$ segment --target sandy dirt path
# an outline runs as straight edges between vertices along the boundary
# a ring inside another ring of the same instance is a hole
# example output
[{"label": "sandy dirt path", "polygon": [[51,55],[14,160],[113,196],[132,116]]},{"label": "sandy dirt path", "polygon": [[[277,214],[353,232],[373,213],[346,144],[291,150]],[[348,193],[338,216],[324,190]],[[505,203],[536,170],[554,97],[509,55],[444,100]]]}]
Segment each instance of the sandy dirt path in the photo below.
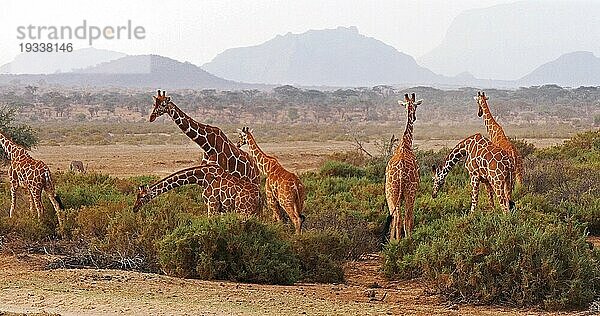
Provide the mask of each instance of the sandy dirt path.
[{"label": "sandy dirt path", "polygon": [[437,296],[429,294],[424,284],[419,281],[386,282],[378,271],[379,263],[377,258],[351,263],[346,268],[347,284],[300,284],[292,286],[276,286],[179,279],[161,275],[112,270],[81,269],[77,270],[42,270],[49,257],[40,255],[15,255],[1,254],[0,259],[0,311],[24,313],[40,312],[57,313],[61,315],[279,315],[574,315],[574,313],[545,313],[533,310],[524,310],[495,307],[467,306],[444,303]]}]

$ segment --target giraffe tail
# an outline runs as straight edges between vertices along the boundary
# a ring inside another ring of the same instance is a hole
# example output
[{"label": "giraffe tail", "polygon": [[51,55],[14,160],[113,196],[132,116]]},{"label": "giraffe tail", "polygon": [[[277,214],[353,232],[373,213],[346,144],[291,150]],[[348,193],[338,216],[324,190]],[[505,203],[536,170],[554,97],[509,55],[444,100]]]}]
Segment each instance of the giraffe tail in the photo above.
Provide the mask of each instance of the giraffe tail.
[{"label": "giraffe tail", "polygon": [[64,205],[59,195],[57,194],[55,194],[54,197],[58,204],[61,210],[65,210]]},{"label": "giraffe tail", "polygon": [[392,216],[391,213],[389,213],[386,218],[381,234],[381,244],[385,244],[389,239],[390,228],[392,220]]}]

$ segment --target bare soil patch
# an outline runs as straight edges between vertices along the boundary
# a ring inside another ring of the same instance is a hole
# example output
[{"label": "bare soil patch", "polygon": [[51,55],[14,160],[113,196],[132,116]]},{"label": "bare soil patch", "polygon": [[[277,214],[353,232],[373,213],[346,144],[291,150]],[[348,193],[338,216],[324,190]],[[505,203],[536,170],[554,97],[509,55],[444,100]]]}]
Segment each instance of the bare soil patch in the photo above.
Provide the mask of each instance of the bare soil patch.
[{"label": "bare soil patch", "polygon": [[[40,146],[33,150],[32,154],[35,158],[44,160],[52,170],[68,171],[69,165],[72,160],[82,161],[88,170],[104,173],[119,177],[126,177],[152,174],[163,176],[184,168],[199,164],[202,158],[203,151],[194,143],[185,145],[104,145],[86,146],[82,145]],[[303,172],[317,169],[327,158],[332,153],[356,150],[354,143],[349,141],[327,141],[323,142],[301,141],[287,142],[265,143],[261,144],[262,148],[268,153],[276,156],[285,167],[296,172]],[[426,150],[453,146],[460,140],[415,140],[415,147]],[[530,141],[539,147],[545,147],[562,142],[562,139],[538,139]],[[377,145],[373,143],[365,143],[364,148],[373,154],[377,153]]]},{"label": "bare soil patch", "polygon": [[495,307],[457,305],[443,302],[438,296],[430,294],[425,283],[419,280],[396,282],[387,282],[379,272],[379,258],[375,255],[366,260],[349,263],[346,268],[347,280],[346,284],[299,284],[292,286],[279,286],[246,284],[218,281],[187,280],[160,275],[114,270],[81,269],[77,270],[44,270],[45,263],[54,258],[44,255],[22,255],[0,254],[0,311],[16,313],[57,313],[61,315],[139,315],[143,314],[162,315],[370,315],[575,315],[569,312],[557,313]]}]

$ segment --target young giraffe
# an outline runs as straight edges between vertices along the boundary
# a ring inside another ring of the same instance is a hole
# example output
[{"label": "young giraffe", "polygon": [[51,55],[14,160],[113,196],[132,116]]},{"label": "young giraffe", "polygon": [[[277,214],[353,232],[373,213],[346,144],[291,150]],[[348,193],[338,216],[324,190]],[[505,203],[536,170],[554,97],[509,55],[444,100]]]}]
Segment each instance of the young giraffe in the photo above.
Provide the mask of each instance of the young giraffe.
[{"label": "young giraffe", "polygon": [[55,194],[55,190],[50,171],[48,167],[43,161],[34,159],[29,154],[26,149],[15,143],[3,133],[0,131],[0,143],[10,160],[10,164],[8,172],[11,186],[11,205],[9,213],[10,218],[15,210],[16,198],[16,194],[19,187],[23,187],[29,191],[29,196],[30,212],[36,211],[39,219],[44,210],[42,202],[42,191],[46,192],[55,210],[59,223],[59,227],[62,227],[62,213],[63,207],[60,198]]},{"label": "young giraffe", "polygon": [[158,95],[153,97],[155,102],[153,111],[150,116],[150,122],[154,121],[163,114],[167,113],[184,133],[204,150],[208,161],[214,161],[226,171],[237,177],[248,180],[258,185],[260,184],[260,173],[255,161],[247,153],[235,146],[219,128],[199,123],[190,117],[175,105],[164,90],[162,94],[158,89]]},{"label": "young giraffe", "polygon": [[478,202],[479,184],[484,183],[488,191],[491,206],[493,207],[494,191],[498,198],[501,206],[506,213],[512,208],[514,204],[511,200],[511,195],[513,188],[513,170],[514,166],[511,158],[498,147],[489,140],[478,133],[467,138],[456,145],[446,158],[442,168],[433,167],[433,188],[432,195],[435,199],[439,190],[443,185],[446,177],[454,165],[455,165],[464,157],[466,157],[465,165],[469,173],[472,190],[471,193],[471,211],[474,211]]},{"label": "young giraffe", "polygon": [[146,185],[138,187],[138,194],[133,209],[135,213],[144,205],[161,194],[173,189],[184,185],[195,184],[204,187],[203,196],[206,202],[208,209],[208,213],[233,211],[246,214],[256,214],[260,206],[259,189],[258,185],[243,179],[234,176],[225,171],[218,165],[214,162],[208,162],[196,167],[188,168],[174,173],[159,181],[151,186]]},{"label": "young giraffe", "polygon": [[478,94],[475,98],[478,104],[478,116],[483,117],[486,128],[493,144],[499,147],[507,153],[513,160],[514,167],[516,175],[516,183],[521,184],[523,180],[523,162],[520,154],[514,145],[505,134],[502,128],[493,117],[487,103],[488,97],[486,97],[484,92],[478,92]]},{"label": "young giraffe", "polygon": [[[401,145],[395,151],[387,165],[385,175],[386,176],[385,189],[387,203],[390,213],[386,225],[386,232],[391,220],[390,239],[401,239],[403,230],[406,237],[410,237],[413,226],[413,215],[415,196],[418,189],[419,181],[419,167],[412,149],[413,131],[413,125],[416,118],[416,112],[417,106],[421,104],[422,100],[415,101],[415,93],[410,97],[405,93],[405,102],[397,101],[406,108],[407,114],[407,122]],[[404,216],[402,218],[401,209],[401,205],[404,200],[405,205]]]},{"label": "young giraffe", "polygon": [[285,211],[294,225],[297,234],[301,234],[302,226],[305,218],[302,214],[304,202],[306,198],[304,187],[297,175],[284,169],[276,158],[268,155],[261,150],[248,127],[244,127],[239,131],[239,137],[238,148],[247,144],[251,156],[254,157],[260,170],[266,177],[265,188],[267,205],[273,211],[273,215],[276,220],[282,221],[281,210]]}]

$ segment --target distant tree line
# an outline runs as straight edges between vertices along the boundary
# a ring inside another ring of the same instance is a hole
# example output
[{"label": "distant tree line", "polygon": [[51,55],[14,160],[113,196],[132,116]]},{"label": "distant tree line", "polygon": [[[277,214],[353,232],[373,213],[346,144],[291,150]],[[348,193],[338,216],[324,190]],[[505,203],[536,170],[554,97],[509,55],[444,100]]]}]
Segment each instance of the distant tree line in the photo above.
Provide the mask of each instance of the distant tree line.
[{"label": "distant tree line", "polygon": [[[216,118],[233,123],[254,121],[293,123],[360,122],[386,122],[403,120],[404,114],[396,102],[406,93],[416,93],[417,97],[425,100],[417,114],[419,119],[430,122],[462,122],[479,119],[474,115],[477,110],[473,97],[478,90],[474,88],[463,88],[451,90],[444,90],[428,87],[398,88],[386,85],[328,90],[308,89],[285,85],[266,91],[255,90],[221,91],[213,89],[168,91],[175,103],[184,110],[208,118]],[[117,116],[116,111],[121,110],[139,114],[139,118],[147,116],[152,106],[151,96],[155,92],[121,88],[83,89],[41,85],[37,86],[0,86],[1,103],[17,109],[27,118],[46,120],[75,119],[82,120],[108,116]],[[568,89],[553,85],[521,87],[516,90],[486,89],[486,94],[491,97],[490,104],[496,116],[515,124],[557,121],[600,126],[600,87],[583,87]],[[74,115],[76,108],[80,113]]]}]

